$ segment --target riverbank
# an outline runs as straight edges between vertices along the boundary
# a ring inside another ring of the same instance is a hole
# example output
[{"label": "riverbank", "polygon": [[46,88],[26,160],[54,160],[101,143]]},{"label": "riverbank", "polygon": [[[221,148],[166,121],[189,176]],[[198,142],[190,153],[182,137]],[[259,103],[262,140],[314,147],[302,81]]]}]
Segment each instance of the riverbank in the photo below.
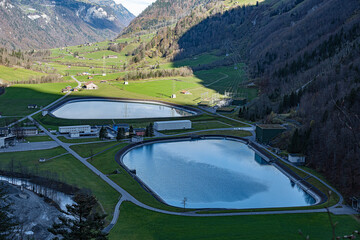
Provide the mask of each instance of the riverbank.
[{"label": "riverbank", "polygon": [[10,207],[11,211],[11,217],[13,217],[20,223],[19,228],[19,232],[16,239],[39,239],[48,240],[53,238],[53,235],[46,230],[51,227],[55,220],[62,214],[51,201],[49,201],[26,189],[12,185],[4,181],[0,181],[0,188],[4,188],[7,193],[6,201],[12,205]]}]

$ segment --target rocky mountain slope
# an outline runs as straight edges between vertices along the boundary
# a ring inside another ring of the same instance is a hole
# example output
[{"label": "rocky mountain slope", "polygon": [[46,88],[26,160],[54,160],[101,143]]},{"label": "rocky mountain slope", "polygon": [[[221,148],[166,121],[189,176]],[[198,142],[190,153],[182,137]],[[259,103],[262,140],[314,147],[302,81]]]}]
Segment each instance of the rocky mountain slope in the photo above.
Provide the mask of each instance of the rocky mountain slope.
[{"label": "rocky mountain slope", "polygon": [[0,0],[0,45],[11,48],[34,49],[39,49],[59,47],[67,45],[74,45],[88,42],[101,41],[106,39],[115,37],[134,17],[130,12],[121,5],[109,0],[93,0],[90,2],[71,0],[41,0],[37,1],[33,0]]},{"label": "rocky mountain slope", "polygon": [[213,1],[214,0],[158,0],[149,6],[123,31],[122,35],[132,33],[140,33],[150,29],[154,30],[162,27],[170,25],[175,23],[175,21],[189,14],[191,10],[200,5],[206,3]]}]

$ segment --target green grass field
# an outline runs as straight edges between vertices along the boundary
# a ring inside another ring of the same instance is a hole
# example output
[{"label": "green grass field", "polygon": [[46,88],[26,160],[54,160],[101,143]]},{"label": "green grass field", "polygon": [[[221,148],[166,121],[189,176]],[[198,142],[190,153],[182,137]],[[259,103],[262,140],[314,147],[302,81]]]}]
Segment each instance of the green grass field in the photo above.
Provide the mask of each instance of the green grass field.
[{"label": "green grass field", "polygon": [[26,107],[30,104],[37,104],[39,107],[47,105],[64,95],[61,92],[61,88],[62,89],[68,85],[75,86],[78,84],[74,83],[55,83],[33,84],[24,84],[14,85],[7,88],[4,94],[0,96],[0,111],[3,115],[14,116],[21,116],[29,114],[37,110],[35,109],[29,109]]},{"label": "green grass field", "polygon": [[[144,239],[152,239],[163,240],[170,239],[174,240],[181,239],[192,240],[190,239],[225,240],[237,240],[241,239],[252,240],[287,240],[306,239],[299,235],[299,229],[306,235],[309,235],[310,239],[325,240],[331,239],[331,229],[327,213],[299,214],[264,215],[256,216],[241,216],[219,217],[191,217],[171,216],[146,210],[136,206],[131,203],[126,202],[121,205],[121,213],[119,221],[111,232],[110,237],[111,240],[125,239],[129,240]],[[353,217],[344,215],[340,216],[336,216],[332,215],[334,222],[338,222],[336,229],[337,236],[349,235],[355,230],[360,230],[360,224]]]},{"label": "green grass field", "polygon": [[22,68],[8,67],[0,65],[0,84],[3,79],[4,82],[21,81],[25,81],[34,78],[39,77],[45,75],[44,73],[37,72],[30,70],[29,70]]},{"label": "green grass field", "polygon": [[46,136],[31,136],[25,137],[25,141],[32,142],[40,142],[49,141],[53,141],[49,136],[45,135]]},{"label": "green grass field", "polygon": [[65,143],[80,143],[93,142],[97,141],[101,142],[102,141],[98,138],[81,138],[77,139],[77,138],[72,139],[68,139],[62,136],[58,137],[59,140]]},{"label": "green grass field", "polygon": [[9,163],[14,160],[15,171],[20,171],[20,168],[25,168],[37,175],[47,175],[50,173],[54,173],[64,182],[77,187],[82,188],[90,189],[99,201],[102,206],[109,215],[109,219],[111,217],[120,194],[117,192],[106,183],[92,172],[79,161],[69,154],[43,163],[39,163],[39,158],[49,158],[54,157],[66,152],[63,148],[58,147],[50,150],[31,151],[24,153],[25,152],[5,153],[0,153],[0,169],[9,170]]},{"label": "green grass field", "polygon": [[100,143],[82,144],[76,145],[72,145],[70,148],[76,152],[81,156],[85,158],[93,156],[93,155],[119,144],[118,142],[98,142]]}]

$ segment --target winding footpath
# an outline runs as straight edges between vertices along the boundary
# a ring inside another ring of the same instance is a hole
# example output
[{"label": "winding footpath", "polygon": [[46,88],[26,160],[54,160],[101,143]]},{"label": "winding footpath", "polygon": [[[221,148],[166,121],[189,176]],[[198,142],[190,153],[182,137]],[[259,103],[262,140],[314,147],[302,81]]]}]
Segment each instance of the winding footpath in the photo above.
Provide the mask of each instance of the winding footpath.
[{"label": "winding footpath", "polygon": [[[33,119],[32,116],[42,110],[40,110],[22,119],[23,121],[27,118],[32,121],[43,131],[58,144],[82,163],[94,173],[102,179],[118,192],[121,196],[115,208],[112,221],[104,230],[105,232],[109,232],[116,223],[119,217],[120,211],[120,205],[125,201],[129,201],[136,205],[145,209],[160,213],[179,216],[200,217],[238,216],[251,215],[289,214],[302,213],[319,213],[327,212],[327,209],[323,208],[319,209],[305,209],[293,210],[259,211],[236,212],[220,213],[208,213],[200,214],[195,211],[191,212],[174,212],[160,209],[149,206],[139,201],[129,193],[114,182],[104,174],[87,161],[88,158],[84,158],[70,148],[71,144],[65,143],[58,139],[58,136],[51,133],[44,127]],[[339,196],[339,202],[335,205],[329,208],[330,212],[337,214],[354,214],[355,212],[351,209],[343,205],[343,198],[340,193],[316,176],[298,167],[294,166],[297,169],[316,179],[330,189]],[[247,123],[218,114],[216,115],[239,122],[247,126],[243,128],[227,128],[211,129],[195,131],[189,133],[196,133],[204,131],[221,130],[245,130],[253,133],[255,129],[254,125]],[[70,94],[69,93],[47,106],[48,107],[57,103]],[[259,144],[255,143],[256,144],[263,149],[270,152],[267,148]],[[81,84],[73,75],[72,77],[80,86]],[[276,155],[281,161],[285,161],[285,160]],[[272,151],[271,154],[275,155]],[[289,165],[289,162],[285,162]]]}]

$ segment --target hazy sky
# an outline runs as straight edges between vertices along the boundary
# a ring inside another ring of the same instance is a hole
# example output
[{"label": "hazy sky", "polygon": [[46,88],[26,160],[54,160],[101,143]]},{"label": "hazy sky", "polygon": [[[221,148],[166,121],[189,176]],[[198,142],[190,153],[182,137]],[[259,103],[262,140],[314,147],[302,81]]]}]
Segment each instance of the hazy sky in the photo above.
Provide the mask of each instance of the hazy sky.
[{"label": "hazy sky", "polygon": [[153,2],[155,2],[155,0],[115,0],[115,2],[120,3],[125,7],[132,13],[137,16],[138,15],[149,5]]}]

